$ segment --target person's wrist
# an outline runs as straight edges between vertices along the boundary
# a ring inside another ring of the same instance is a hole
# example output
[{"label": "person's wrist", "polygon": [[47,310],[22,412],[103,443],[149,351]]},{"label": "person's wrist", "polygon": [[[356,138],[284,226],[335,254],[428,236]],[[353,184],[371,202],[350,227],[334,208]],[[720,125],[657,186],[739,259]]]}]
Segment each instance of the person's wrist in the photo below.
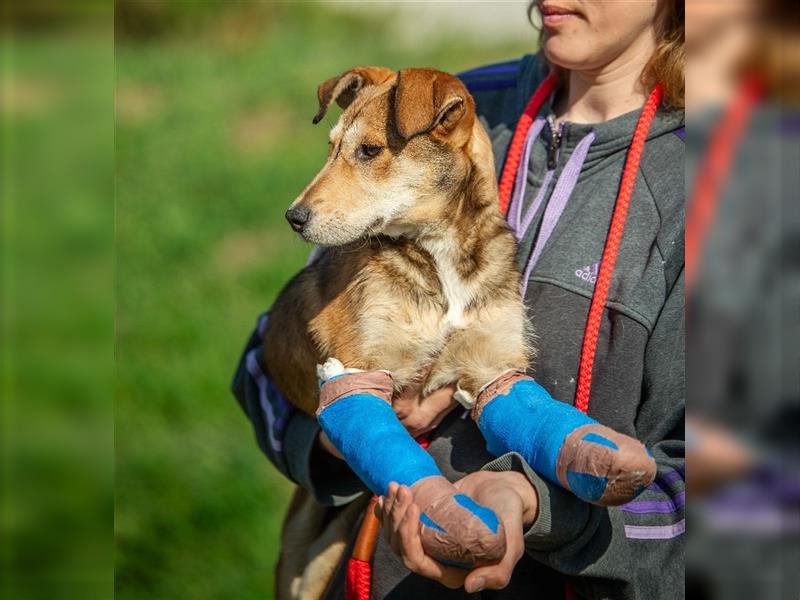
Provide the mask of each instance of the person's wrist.
[{"label": "person's wrist", "polygon": [[538,516],[539,508],[538,495],[535,488],[524,474],[514,471],[506,471],[506,477],[513,488],[520,497],[523,505],[523,513],[522,517],[524,529],[527,529],[534,524]]}]

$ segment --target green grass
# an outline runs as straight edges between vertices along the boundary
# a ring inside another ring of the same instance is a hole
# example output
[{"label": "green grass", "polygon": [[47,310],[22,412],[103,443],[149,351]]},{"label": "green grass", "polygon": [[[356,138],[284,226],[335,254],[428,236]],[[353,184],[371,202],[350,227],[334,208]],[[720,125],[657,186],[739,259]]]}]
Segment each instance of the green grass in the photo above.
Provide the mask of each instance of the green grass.
[{"label": "green grass", "polygon": [[293,235],[283,219],[285,208],[321,166],[326,149],[327,126],[312,127],[318,83],[356,64],[378,64],[392,67],[433,66],[452,71],[518,55],[526,50],[518,45],[446,36],[415,51],[391,43],[385,22],[327,12],[321,5],[274,4],[264,13],[227,16],[202,28],[120,45],[117,49],[117,325],[116,476],[117,596],[123,600],[144,598],[239,599],[271,597],[279,528],[291,487],[258,450],[249,424],[228,390],[235,363],[258,314],[270,305],[284,282],[302,266],[309,249]]}]

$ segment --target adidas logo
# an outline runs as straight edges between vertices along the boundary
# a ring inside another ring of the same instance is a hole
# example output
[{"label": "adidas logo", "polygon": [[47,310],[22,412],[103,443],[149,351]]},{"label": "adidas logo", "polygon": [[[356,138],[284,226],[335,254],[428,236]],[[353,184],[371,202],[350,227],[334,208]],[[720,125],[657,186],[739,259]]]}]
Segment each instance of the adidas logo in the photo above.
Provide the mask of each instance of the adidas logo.
[{"label": "adidas logo", "polygon": [[579,278],[584,281],[594,284],[596,281],[599,269],[599,262],[589,265],[588,265],[575,271],[575,276]]}]

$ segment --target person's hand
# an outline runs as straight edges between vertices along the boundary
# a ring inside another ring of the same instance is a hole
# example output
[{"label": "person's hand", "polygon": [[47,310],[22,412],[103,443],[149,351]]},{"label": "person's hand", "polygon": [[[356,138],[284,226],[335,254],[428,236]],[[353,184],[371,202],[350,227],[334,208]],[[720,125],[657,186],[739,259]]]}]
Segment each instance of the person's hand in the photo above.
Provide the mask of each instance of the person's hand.
[{"label": "person's hand", "polygon": [[419,510],[413,502],[411,490],[404,486],[390,485],[387,496],[378,500],[375,513],[382,522],[382,527],[388,543],[409,570],[454,589],[463,586],[467,592],[474,593],[484,589],[501,589],[508,585],[514,568],[524,552],[523,531],[534,522],[538,513],[538,496],[530,483],[521,473],[480,471],[469,475],[455,483],[456,487],[479,503],[492,509],[503,522],[506,533],[507,551],[499,564],[475,568],[471,572],[443,565],[424,553],[420,539]]},{"label": "person's hand", "polygon": [[413,437],[417,437],[436,428],[441,422],[459,403],[454,399],[455,385],[450,385],[441,388],[425,397],[421,397],[421,388],[417,386],[410,386],[392,398],[392,406],[398,418]]},{"label": "person's hand", "polygon": [[375,514],[380,521],[382,530],[389,546],[401,559],[406,568],[412,572],[440,583],[451,589],[457,589],[464,585],[468,572],[462,569],[444,565],[425,554],[421,543],[419,518],[420,510],[413,501],[413,494],[409,487],[390,482],[387,495],[378,499],[375,508]]},{"label": "person's hand", "polygon": [[535,490],[527,478],[520,473],[513,471],[494,472],[490,471],[480,471],[470,474],[455,483],[456,487],[478,503],[493,509],[505,526],[507,547],[506,554],[498,564],[477,568],[470,572],[465,581],[464,587],[467,592],[473,593],[486,589],[504,589],[510,581],[514,568],[524,553],[523,532],[532,525],[538,515],[538,497]]}]

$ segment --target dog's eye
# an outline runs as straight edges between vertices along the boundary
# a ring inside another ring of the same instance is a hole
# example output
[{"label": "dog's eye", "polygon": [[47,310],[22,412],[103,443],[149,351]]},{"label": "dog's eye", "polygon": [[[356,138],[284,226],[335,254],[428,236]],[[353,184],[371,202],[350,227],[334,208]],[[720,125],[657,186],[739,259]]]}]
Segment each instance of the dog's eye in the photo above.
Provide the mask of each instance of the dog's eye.
[{"label": "dog's eye", "polygon": [[357,153],[359,159],[368,160],[374,158],[380,154],[383,149],[383,147],[379,145],[367,144],[361,144],[358,149]]}]

